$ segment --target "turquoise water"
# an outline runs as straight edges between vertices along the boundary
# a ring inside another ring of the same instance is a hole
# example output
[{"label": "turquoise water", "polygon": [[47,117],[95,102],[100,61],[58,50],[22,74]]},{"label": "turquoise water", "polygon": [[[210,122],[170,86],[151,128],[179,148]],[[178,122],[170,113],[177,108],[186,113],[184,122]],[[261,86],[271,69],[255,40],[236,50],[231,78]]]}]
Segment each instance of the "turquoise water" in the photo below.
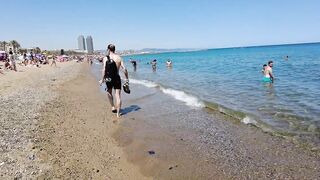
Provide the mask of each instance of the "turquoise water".
[{"label": "turquoise water", "polygon": [[[168,53],[127,56],[123,57],[126,63],[131,79],[131,83],[141,84],[149,88],[158,88],[164,93],[169,95],[178,100],[185,102],[187,106],[202,107],[210,107],[235,117],[246,123],[250,123],[258,125],[264,124],[264,127],[270,127],[276,130],[298,134],[319,134],[320,120],[320,44],[316,43],[308,44],[289,45],[222,49],[216,49],[193,52]],[[273,70],[276,78],[274,84],[267,84],[262,82],[261,67],[269,60],[274,60],[274,66]],[[157,58],[157,67],[154,71],[147,62]],[[137,61],[137,69],[135,72],[132,66],[129,62],[130,57]],[[167,68],[165,63],[167,59],[173,60],[173,68]],[[285,60],[284,56],[289,56],[289,60]]]}]

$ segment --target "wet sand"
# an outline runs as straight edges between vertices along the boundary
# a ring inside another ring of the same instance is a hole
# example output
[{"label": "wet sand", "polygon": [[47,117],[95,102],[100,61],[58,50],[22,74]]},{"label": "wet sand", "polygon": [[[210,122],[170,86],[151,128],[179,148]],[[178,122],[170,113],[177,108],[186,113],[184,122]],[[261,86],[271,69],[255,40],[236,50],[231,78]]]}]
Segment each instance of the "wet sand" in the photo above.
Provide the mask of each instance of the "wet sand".
[{"label": "wet sand", "polygon": [[123,108],[124,116],[119,119],[112,114],[106,98],[99,88],[97,81],[91,73],[87,64],[78,64],[70,62],[56,69],[45,67],[40,71],[26,71],[13,77],[1,77],[0,122],[1,126],[0,173],[3,179],[21,178],[76,179],[319,179],[320,156],[318,151],[313,151],[295,144],[290,140],[264,133],[256,127],[247,126],[221,114],[203,109],[193,109],[154,89],[150,89],[137,85],[131,85],[131,95],[123,94]]},{"label": "wet sand", "polygon": [[[286,139],[268,134],[255,127],[246,125],[223,114],[205,109],[194,109],[189,107],[154,89],[150,89],[137,85],[132,85],[131,96],[125,96],[125,106],[128,112],[126,116],[126,121],[121,122],[119,130],[113,135],[128,154],[135,154],[127,158],[132,162],[139,165],[140,169],[143,174],[161,179],[320,179],[320,156],[319,151],[310,149],[294,142],[292,139]],[[156,153],[149,156],[148,151],[153,151]]]}]

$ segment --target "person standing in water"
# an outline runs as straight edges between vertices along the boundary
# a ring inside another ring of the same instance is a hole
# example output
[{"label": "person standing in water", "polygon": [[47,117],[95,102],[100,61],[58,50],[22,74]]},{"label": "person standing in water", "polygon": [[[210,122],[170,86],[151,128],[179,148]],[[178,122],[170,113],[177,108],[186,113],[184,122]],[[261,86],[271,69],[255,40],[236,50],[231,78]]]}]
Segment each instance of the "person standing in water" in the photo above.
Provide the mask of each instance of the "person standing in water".
[{"label": "person standing in water", "polygon": [[[117,54],[115,52],[115,47],[112,43],[107,46],[107,55],[103,60],[102,78],[100,81],[100,86],[104,81],[106,82],[107,90],[107,95],[112,109],[111,109],[113,113],[117,113],[117,117],[121,117],[120,109],[121,111],[121,79],[119,74],[119,70],[122,69],[126,78],[126,83],[130,82],[129,81],[128,76],[128,72],[121,57]],[[113,89],[115,90],[116,106],[114,104],[112,92],[112,88]]]},{"label": "person standing in water", "polygon": [[265,69],[266,71],[267,64],[264,64],[262,68],[261,72],[264,76],[265,73]]},{"label": "person standing in water", "polygon": [[132,58],[130,58],[130,62],[132,63],[134,71],[136,71],[137,65],[137,64],[136,60],[132,60]]},{"label": "person standing in water", "polygon": [[169,58],[166,62],[166,66],[169,68],[173,67],[172,66],[172,62]]},{"label": "person standing in water", "polygon": [[157,67],[157,61],[155,58],[152,62],[151,60],[151,64],[153,72],[155,72]]},{"label": "person standing in water", "polygon": [[274,79],[273,73],[272,71],[273,65],[273,61],[269,61],[267,66],[264,66],[264,69],[263,74],[264,72],[263,82],[266,82],[273,83]]}]

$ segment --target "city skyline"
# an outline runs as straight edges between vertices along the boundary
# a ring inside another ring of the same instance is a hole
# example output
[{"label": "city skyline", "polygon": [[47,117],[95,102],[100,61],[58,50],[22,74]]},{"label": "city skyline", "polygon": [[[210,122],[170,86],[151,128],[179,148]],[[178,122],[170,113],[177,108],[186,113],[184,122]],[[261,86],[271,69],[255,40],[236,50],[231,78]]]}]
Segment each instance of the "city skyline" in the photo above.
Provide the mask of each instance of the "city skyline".
[{"label": "city skyline", "polygon": [[[26,48],[39,46],[43,49],[78,49],[73,38],[80,34],[89,34],[95,38],[94,47],[98,50],[104,50],[109,43],[115,44],[118,50],[152,48],[198,48],[203,49],[233,47],[314,42],[320,42],[320,30],[318,9],[320,2],[315,0],[303,1],[291,1],[287,0],[279,1],[272,0],[264,2],[256,2],[248,0],[240,1],[211,1],[207,0],[199,1],[149,1],[143,0],[136,2],[125,0],[120,2],[108,1],[89,1],[81,0],[76,3],[72,1],[50,1],[31,0],[27,2],[6,1],[3,11],[4,17],[1,23],[8,27],[0,29],[0,41],[14,39],[21,43],[21,46]],[[36,11],[25,12],[31,8],[38,9]],[[118,9],[123,9],[125,13],[119,13]],[[11,13],[10,9],[15,9],[15,13]],[[30,27],[31,23],[33,28],[20,28],[23,27]],[[108,13],[105,12],[108,6]]]}]

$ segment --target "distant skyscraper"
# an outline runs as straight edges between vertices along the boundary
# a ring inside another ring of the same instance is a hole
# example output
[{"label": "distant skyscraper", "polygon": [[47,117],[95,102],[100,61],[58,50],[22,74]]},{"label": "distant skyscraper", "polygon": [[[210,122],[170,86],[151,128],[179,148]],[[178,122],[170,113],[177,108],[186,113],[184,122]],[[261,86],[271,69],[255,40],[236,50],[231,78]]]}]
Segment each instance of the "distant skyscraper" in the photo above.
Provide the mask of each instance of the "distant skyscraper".
[{"label": "distant skyscraper", "polygon": [[80,50],[84,50],[82,51],[86,50],[85,44],[85,40],[83,35],[80,35],[78,38],[78,49]]},{"label": "distant skyscraper", "polygon": [[86,42],[87,48],[88,53],[93,53],[94,49],[93,48],[93,40],[91,36],[87,36],[86,38]]}]

